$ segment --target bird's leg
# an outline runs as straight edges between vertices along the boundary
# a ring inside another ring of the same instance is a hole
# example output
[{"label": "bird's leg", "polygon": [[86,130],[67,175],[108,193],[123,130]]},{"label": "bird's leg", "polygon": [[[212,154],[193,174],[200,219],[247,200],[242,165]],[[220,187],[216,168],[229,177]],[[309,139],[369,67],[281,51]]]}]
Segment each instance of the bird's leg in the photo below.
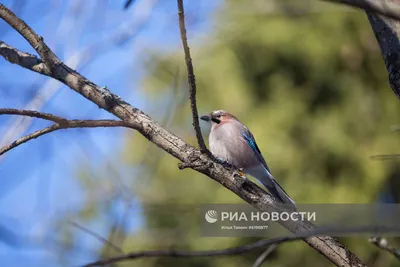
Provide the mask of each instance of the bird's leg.
[{"label": "bird's leg", "polygon": [[225,160],[220,158],[214,157],[214,160],[218,163],[224,166],[225,167],[237,168],[234,165],[229,162]]},{"label": "bird's leg", "polygon": [[213,156],[215,161],[225,167],[232,168],[233,168],[237,171],[234,172],[236,173],[240,176],[244,178],[246,178],[246,177],[243,171],[243,168],[238,168],[226,160]]}]

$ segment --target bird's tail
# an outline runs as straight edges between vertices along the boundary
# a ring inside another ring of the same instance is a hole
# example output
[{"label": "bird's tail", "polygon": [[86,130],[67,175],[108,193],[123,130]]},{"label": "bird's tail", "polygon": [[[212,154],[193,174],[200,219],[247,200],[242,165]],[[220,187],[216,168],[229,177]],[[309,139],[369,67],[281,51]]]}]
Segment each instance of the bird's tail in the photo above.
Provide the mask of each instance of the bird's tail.
[{"label": "bird's tail", "polygon": [[294,206],[296,206],[294,201],[284,190],[278,183],[272,175],[268,172],[268,177],[269,175],[270,180],[266,183],[263,182],[263,184],[275,198],[284,204],[290,204]]},{"label": "bird's tail", "polygon": [[272,181],[273,186],[267,186],[267,189],[284,204],[291,204],[295,205],[295,203],[294,201],[284,190],[277,182],[274,178]]},{"label": "bird's tail", "polygon": [[280,202],[284,204],[288,204],[293,206],[296,207],[295,203],[278,183],[269,171],[269,169],[263,165],[259,166],[257,166],[252,168],[248,168],[245,172],[256,178],[261,182],[276,199]]}]

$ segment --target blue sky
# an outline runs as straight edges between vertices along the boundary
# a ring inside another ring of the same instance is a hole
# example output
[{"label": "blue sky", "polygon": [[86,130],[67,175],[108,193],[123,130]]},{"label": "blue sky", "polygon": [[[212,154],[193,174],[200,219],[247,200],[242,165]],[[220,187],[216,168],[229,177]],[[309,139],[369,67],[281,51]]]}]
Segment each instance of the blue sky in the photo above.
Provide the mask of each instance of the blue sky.
[{"label": "blue sky", "polygon": [[[160,1],[151,8],[148,17],[144,11],[150,0],[137,1],[127,10],[123,10],[124,1],[93,0],[89,1],[18,1],[4,0],[3,4],[12,9],[35,30],[50,46],[62,60],[66,60],[79,51],[91,44],[98,44],[99,54],[88,64],[78,67],[78,71],[97,84],[104,85],[130,103],[148,112],[152,110],[139,88],[142,77],[146,74],[141,61],[147,56],[143,52],[148,46],[167,51],[181,47],[177,23],[176,0]],[[0,162],[0,226],[4,225],[14,232],[35,239],[47,239],[53,223],[68,213],[79,209],[83,199],[82,190],[76,181],[76,177],[80,161],[85,156],[90,158],[91,165],[100,167],[105,160],[109,160],[122,149],[123,129],[70,129],[51,134],[32,141],[8,152]],[[12,64],[0,57],[0,107],[17,108],[24,109],[45,87],[56,92],[40,107],[40,111],[52,113],[72,119],[85,118],[89,119],[112,118],[110,114],[100,109],[73,91],[57,82]],[[2,265],[7,266],[54,266],[60,265],[52,246],[14,247],[0,242],[0,257]],[[186,8],[188,21],[189,42],[199,32],[205,33],[210,27],[210,16],[221,1],[209,1],[205,4],[197,1],[185,1],[189,4]],[[0,20],[0,40],[23,51],[36,54],[26,41],[4,22]],[[129,31],[135,24],[138,28],[133,35],[123,43],[109,47],[110,39],[117,32]],[[99,242],[83,232],[78,237],[81,245],[94,252],[100,246]],[[10,129],[17,117],[2,115],[0,119],[0,141]],[[88,253],[75,257],[74,265],[82,264],[94,259],[95,254]],[[46,121],[34,120],[30,127],[23,132],[26,134],[50,124]],[[85,226],[100,234],[105,231],[105,225],[100,222]],[[125,208],[121,203],[115,203],[115,216],[120,216]],[[129,229],[140,227],[140,217],[130,222]],[[22,8],[14,3],[25,3]],[[79,15],[82,11],[86,16]]]}]

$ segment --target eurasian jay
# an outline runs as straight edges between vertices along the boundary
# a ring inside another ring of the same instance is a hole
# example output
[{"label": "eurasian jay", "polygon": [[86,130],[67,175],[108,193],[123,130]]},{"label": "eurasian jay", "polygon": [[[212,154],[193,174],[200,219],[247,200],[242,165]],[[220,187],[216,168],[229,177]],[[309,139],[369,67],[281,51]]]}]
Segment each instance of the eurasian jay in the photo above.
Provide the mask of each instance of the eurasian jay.
[{"label": "eurasian jay", "polygon": [[211,123],[211,129],[209,137],[209,147],[212,154],[218,159],[232,165],[245,173],[257,178],[269,191],[277,200],[285,204],[291,204],[295,205],[295,203],[277,182],[272,175],[268,166],[262,155],[250,130],[244,125],[233,115],[223,110],[218,110],[210,113],[209,115],[201,116],[201,119],[207,122]]}]

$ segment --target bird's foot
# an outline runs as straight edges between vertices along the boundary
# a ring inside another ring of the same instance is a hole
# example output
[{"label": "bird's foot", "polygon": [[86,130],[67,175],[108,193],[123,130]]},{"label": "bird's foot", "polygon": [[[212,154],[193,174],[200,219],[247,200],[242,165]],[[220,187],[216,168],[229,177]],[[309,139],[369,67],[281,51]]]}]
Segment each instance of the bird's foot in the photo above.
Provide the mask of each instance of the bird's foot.
[{"label": "bird's foot", "polygon": [[243,177],[246,177],[244,171],[243,173],[243,168],[239,168],[238,171],[239,175]]},{"label": "bird's foot", "polygon": [[243,168],[240,168],[236,171],[239,176],[243,178],[247,178],[244,172],[243,173]]}]

